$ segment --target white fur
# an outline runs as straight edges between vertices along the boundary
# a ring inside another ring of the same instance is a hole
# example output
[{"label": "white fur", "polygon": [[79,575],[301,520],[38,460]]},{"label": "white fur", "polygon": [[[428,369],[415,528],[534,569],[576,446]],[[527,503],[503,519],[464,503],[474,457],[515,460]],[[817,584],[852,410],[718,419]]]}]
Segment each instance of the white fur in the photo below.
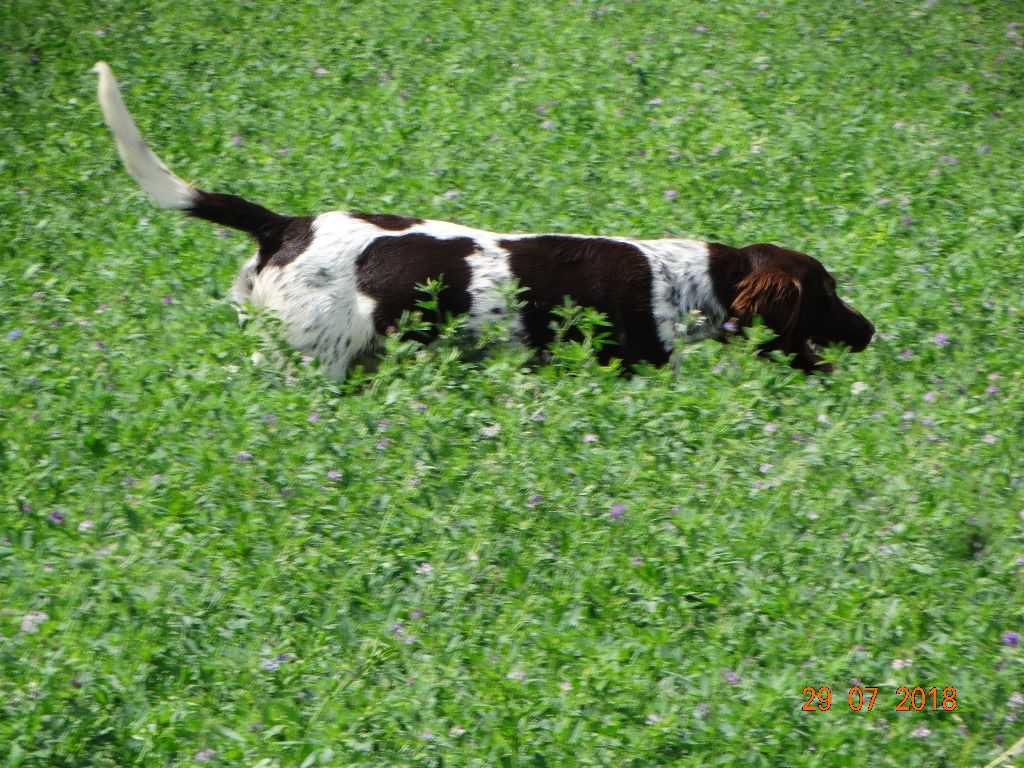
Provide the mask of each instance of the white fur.
[{"label": "white fur", "polygon": [[661,342],[668,349],[672,348],[677,337],[687,342],[694,342],[721,335],[721,325],[727,318],[727,313],[715,296],[708,269],[709,252],[707,242],[685,239],[633,240],[647,257],[653,273],[652,308]]},{"label": "white fur", "polygon": [[98,74],[98,97],[106,122],[113,134],[121,157],[128,172],[139,184],[161,207],[175,209],[186,209],[192,206],[194,199],[194,188],[185,181],[174,175],[145,142],[124,103],[111,68],[103,61],[95,63],[92,71]]}]

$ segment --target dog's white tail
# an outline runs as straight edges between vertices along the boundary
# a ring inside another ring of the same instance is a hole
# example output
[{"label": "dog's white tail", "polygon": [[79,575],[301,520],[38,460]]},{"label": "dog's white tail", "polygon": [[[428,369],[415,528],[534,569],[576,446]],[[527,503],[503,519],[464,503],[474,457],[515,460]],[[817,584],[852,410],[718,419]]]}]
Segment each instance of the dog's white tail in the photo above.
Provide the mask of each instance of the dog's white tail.
[{"label": "dog's white tail", "polygon": [[173,209],[189,209],[195,204],[197,189],[171,172],[145,142],[124,102],[112,69],[103,61],[96,63],[92,70],[99,75],[98,90],[99,101],[107,124],[114,135],[119,153],[128,172],[161,207]]},{"label": "dog's white tail", "polygon": [[291,223],[297,221],[296,217],[283,216],[235,195],[208,192],[197,188],[172,173],[145,142],[123,100],[111,68],[104,62],[99,62],[92,68],[99,76],[98,91],[99,101],[107,123],[114,135],[120,155],[129,173],[161,207],[181,210],[191,216],[243,231],[251,235],[259,243],[261,264],[272,257],[282,246],[286,239],[286,231]]}]

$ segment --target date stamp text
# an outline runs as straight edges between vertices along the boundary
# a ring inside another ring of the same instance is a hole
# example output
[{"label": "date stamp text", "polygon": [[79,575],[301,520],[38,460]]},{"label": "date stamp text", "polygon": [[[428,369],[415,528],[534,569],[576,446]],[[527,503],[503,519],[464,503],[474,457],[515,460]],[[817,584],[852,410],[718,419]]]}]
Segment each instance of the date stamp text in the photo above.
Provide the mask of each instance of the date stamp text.
[{"label": "date stamp text", "polygon": [[[953,711],[957,708],[956,689],[952,687],[939,688],[934,686],[929,688],[900,686],[896,688],[893,702],[895,711]],[[885,702],[879,700],[879,686],[855,686],[848,689],[847,700],[850,711],[872,711],[876,706],[876,700],[880,708],[886,706]],[[802,711],[828,711],[833,706],[833,692],[827,685],[817,688],[808,686],[803,689],[803,695],[807,697],[802,707]],[[881,698],[887,697],[884,690]]]}]

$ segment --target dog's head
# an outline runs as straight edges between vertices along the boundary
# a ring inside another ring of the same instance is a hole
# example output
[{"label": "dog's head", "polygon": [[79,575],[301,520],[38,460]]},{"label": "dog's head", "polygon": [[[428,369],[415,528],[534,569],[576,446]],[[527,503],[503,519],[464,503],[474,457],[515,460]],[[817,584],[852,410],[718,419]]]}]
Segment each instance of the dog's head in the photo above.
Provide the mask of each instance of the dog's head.
[{"label": "dog's head", "polygon": [[763,346],[765,352],[776,349],[786,354],[794,354],[793,366],[808,371],[827,369],[819,354],[821,348],[833,343],[844,343],[857,353],[869,344],[874,332],[873,324],[836,294],[836,282],[820,262],[808,255],[769,244],[756,244],[737,249],[717,245],[712,248],[712,268],[719,298],[741,325],[749,325],[757,315],[778,336]]}]

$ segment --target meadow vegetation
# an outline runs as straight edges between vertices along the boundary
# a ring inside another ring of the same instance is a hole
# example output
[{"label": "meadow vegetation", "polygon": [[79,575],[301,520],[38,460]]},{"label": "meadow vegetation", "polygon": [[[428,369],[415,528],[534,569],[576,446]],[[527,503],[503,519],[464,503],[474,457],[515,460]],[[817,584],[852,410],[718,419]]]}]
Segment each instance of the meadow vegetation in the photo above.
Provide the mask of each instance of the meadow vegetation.
[{"label": "meadow vegetation", "polygon": [[[1021,6],[993,0],[768,2],[293,2],[10,0],[0,10],[0,221],[0,766],[340,766],[985,765],[1024,735],[1024,408],[1022,318],[1024,303],[1024,56]],[[173,170],[209,190],[236,193],[287,214],[342,208],[441,218],[493,230],[692,236],[734,244],[770,241],[818,256],[880,333],[862,355],[833,350],[835,374],[811,378],[754,356],[750,342],[681,348],[674,365],[626,377],[597,365],[586,344],[558,344],[543,366],[495,337],[481,354],[466,354],[456,326],[429,350],[391,338],[380,371],[333,384],[277,342],[271,318],[240,326],[225,294],[251,246],[242,236],[153,207],[122,169],[94,98],[93,61],[110,61],[144,133]],[[897,712],[897,686],[939,688],[939,710]],[[805,686],[832,688],[830,710],[803,712]],[[848,689],[878,686],[874,709],[850,710]],[[956,687],[956,710],[941,709],[943,688]]]}]

